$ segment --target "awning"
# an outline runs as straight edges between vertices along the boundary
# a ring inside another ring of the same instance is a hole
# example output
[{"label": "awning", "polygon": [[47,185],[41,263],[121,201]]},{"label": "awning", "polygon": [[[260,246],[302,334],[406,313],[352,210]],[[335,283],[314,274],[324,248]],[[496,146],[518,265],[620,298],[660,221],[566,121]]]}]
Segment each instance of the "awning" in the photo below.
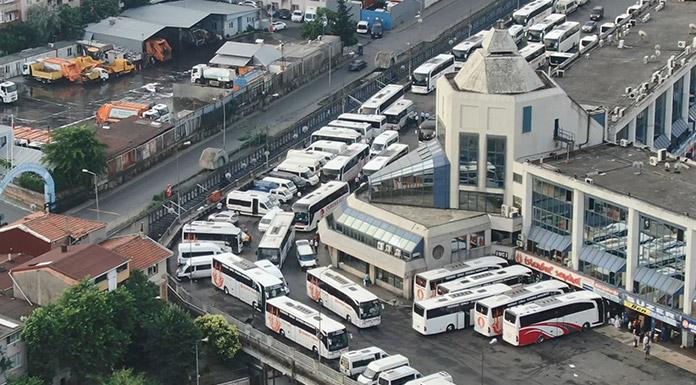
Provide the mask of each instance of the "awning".
[{"label": "awning", "polygon": [[226,66],[235,67],[242,67],[247,66],[251,59],[252,58],[246,57],[235,56],[227,55],[216,55],[210,60],[210,64],[222,65]]},{"label": "awning", "polygon": [[690,120],[695,121],[696,121],[696,104],[690,106],[689,111],[689,116]]},{"label": "awning", "polygon": [[638,267],[634,280],[640,283],[651,287],[657,289],[670,295],[674,295],[678,294],[683,290],[684,282],[671,277],[656,270],[645,267]]},{"label": "awning", "polygon": [[672,137],[677,138],[684,134],[684,133],[688,131],[688,127],[687,123],[681,118],[672,123],[672,129],[672,134],[671,132]]},{"label": "awning", "polygon": [[567,250],[571,244],[571,240],[570,236],[561,235],[534,225],[528,235],[528,239],[537,243],[537,247],[549,251],[557,250],[562,252]]},{"label": "awning", "polygon": [[654,147],[658,149],[663,149],[667,148],[670,144],[670,141],[665,134],[662,134],[656,138],[654,142]]},{"label": "awning", "polygon": [[590,245],[584,246],[579,258],[584,261],[590,263],[608,271],[608,272],[615,273],[623,270],[626,264],[626,260],[622,258],[607,252],[598,247]]}]

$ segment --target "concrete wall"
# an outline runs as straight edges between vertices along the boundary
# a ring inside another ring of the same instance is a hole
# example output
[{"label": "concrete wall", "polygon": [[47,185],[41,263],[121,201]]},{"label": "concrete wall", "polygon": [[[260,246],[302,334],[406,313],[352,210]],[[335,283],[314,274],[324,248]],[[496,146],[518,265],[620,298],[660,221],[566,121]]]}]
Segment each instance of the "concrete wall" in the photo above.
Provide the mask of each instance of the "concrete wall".
[{"label": "concrete wall", "polygon": [[4,197],[12,201],[17,202],[24,206],[42,208],[44,204],[44,197],[43,193],[40,193],[29,190],[13,184],[9,184],[2,193],[4,193]]},{"label": "concrete wall", "polygon": [[56,302],[63,294],[66,289],[71,286],[78,283],[49,269],[39,269],[26,271],[16,272],[12,274],[14,279],[13,286],[13,291],[17,297],[22,298],[27,297],[33,304],[41,306],[47,305]]}]

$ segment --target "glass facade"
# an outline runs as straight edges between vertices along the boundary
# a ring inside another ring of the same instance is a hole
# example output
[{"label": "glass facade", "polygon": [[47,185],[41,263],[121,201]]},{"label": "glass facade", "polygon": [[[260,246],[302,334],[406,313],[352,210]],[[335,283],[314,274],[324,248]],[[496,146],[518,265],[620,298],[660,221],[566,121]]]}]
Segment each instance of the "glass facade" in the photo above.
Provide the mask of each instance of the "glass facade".
[{"label": "glass facade", "polygon": [[504,188],[505,182],[506,156],[506,137],[494,136],[487,136],[487,160],[486,183],[486,187],[499,188]]},{"label": "glass facade", "polygon": [[450,165],[438,142],[431,141],[397,160],[369,177],[369,200],[375,202],[425,207],[449,208],[449,196]]},{"label": "glass facade", "polygon": [[459,191],[459,208],[463,210],[493,213],[500,213],[500,208],[503,203],[503,195],[499,194],[485,193],[469,191]]},{"label": "glass facade", "polygon": [[673,87],[672,113],[672,122],[674,122],[681,118],[682,118],[682,109],[684,94],[684,79],[683,77],[676,81]]},{"label": "glass facade", "polygon": [[465,185],[478,186],[478,157],[479,151],[478,138],[478,134],[460,133],[459,140],[459,185]]},{"label": "glass facade", "polygon": [[666,91],[656,99],[655,106],[654,132],[653,138],[656,138],[661,135],[665,133],[665,123],[666,101]]},{"label": "glass facade", "polygon": [[560,235],[568,236],[571,234],[573,217],[572,202],[573,196],[572,191],[538,178],[534,178],[533,183],[532,210],[533,208],[532,225],[548,230]]},{"label": "glass facade", "polygon": [[376,268],[376,279],[398,289],[403,289],[403,279],[400,277],[378,268]]},{"label": "glass facade", "polygon": [[690,94],[695,95],[696,95],[696,66],[694,67],[692,67],[690,74]]},{"label": "glass facade", "polygon": [[619,130],[616,134],[616,140],[617,142],[622,139],[628,139],[629,133],[629,128],[628,124],[627,124]]},{"label": "glass facade", "polygon": [[584,223],[583,236],[585,248],[590,248],[582,252],[580,256],[580,270],[593,277],[616,286],[625,286],[625,262],[617,261],[616,257],[626,260],[627,234],[627,209],[591,196],[586,196],[585,201]]},{"label": "glass facade", "polygon": [[339,259],[338,257],[339,262],[344,264],[360,272],[364,273],[368,273],[369,269],[369,265],[365,262],[341,251],[339,251]]},{"label": "glass facade", "polygon": [[685,239],[685,230],[678,226],[644,215],[640,215],[640,243],[638,257],[638,269],[634,283],[634,292],[641,295],[654,302],[672,308],[681,308],[683,304],[683,287],[686,244]]},{"label": "glass facade", "polygon": [[647,107],[637,115],[636,120],[636,140],[646,145],[647,141],[647,137],[648,115],[648,109]]}]

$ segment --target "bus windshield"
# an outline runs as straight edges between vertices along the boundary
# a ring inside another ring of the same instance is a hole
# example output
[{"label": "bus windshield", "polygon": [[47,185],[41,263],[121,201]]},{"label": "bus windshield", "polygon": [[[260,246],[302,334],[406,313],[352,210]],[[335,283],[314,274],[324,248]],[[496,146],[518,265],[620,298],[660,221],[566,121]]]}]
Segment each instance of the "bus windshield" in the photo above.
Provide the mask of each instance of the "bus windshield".
[{"label": "bus windshield", "polygon": [[9,93],[12,92],[17,91],[17,87],[16,84],[12,84],[8,86],[2,86],[1,89],[5,92]]},{"label": "bus windshield", "polygon": [[505,312],[504,315],[505,320],[511,323],[515,324],[516,322],[516,315],[510,312]]},{"label": "bus windshield", "polygon": [[467,50],[461,50],[453,49],[451,53],[455,58],[455,60],[460,61],[465,61],[468,59],[469,51]]},{"label": "bus windshield", "polygon": [[541,42],[543,31],[541,30],[533,30],[531,29],[527,31],[527,38],[528,42]]},{"label": "bus windshield", "polygon": [[414,313],[422,317],[424,316],[425,312],[424,308],[422,306],[418,304],[414,304]]},{"label": "bus windshield", "polygon": [[417,73],[413,73],[412,76],[412,84],[415,85],[422,86],[426,86],[428,82],[428,79],[429,75],[427,74]]},{"label": "bus windshield", "polygon": [[339,170],[323,168],[322,170],[322,174],[326,176],[327,180],[337,180],[340,175],[341,171]]},{"label": "bus windshield", "polygon": [[270,299],[281,296],[286,294],[286,290],[283,284],[278,284],[273,286],[265,288],[265,293],[266,299]]},{"label": "bus windshield", "polygon": [[523,26],[527,24],[527,15],[521,14],[516,14],[518,15],[513,14],[513,17],[515,24],[523,25]]},{"label": "bus windshield", "polygon": [[545,45],[547,50],[552,51],[557,51],[559,46],[559,40],[557,39],[544,39],[544,43]]},{"label": "bus windshield", "polygon": [[488,310],[486,306],[479,303],[478,304],[477,302],[475,307],[477,312],[481,314],[487,314],[488,312]]},{"label": "bus windshield", "polygon": [[368,302],[362,303],[359,305],[360,311],[360,315],[361,319],[366,319],[375,317],[381,315],[382,310],[382,306],[379,300],[376,300]]},{"label": "bus windshield", "polygon": [[299,223],[304,225],[308,225],[309,223],[310,216],[308,211],[306,207],[300,207],[294,206],[293,209],[295,212],[295,220],[294,218],[295,223]]},{"label": "bus windshield", "polygon": [[270,260],[273,264],[277,264],[276,265],[280,263],[280,254],[278,249],[276,248],[259,248],[257,251],[257,255],[259,259],[265,259]]},{"label": "bus windshield", "polygon": [[328,338],[324,336],[324,340],[327,347],[329,351],[334,351],[342,349],[348,346],[348,339],[347,334],[344,329],[339,331],[329,333]]}]

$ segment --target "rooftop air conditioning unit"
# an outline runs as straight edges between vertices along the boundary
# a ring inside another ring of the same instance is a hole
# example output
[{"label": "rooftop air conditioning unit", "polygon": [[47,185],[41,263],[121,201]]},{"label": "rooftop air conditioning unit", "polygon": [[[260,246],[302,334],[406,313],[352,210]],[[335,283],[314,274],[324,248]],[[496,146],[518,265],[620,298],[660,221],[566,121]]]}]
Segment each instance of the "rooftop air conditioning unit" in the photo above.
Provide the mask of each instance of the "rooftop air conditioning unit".
[{"label": "rooftop air conditioning unit", "polygon": [[584,180],[585,182],[589,184],[593,184],[594,182],[595,181],[591,178],[587,177]]},{"label": "rooftop air conditioning unit", "polygon": [[525,242],[522,242],[524,241],[518,239],[516,242],[516,246],[523,249],[525,248]]},{"label": "rooftop air conditioning unit", "polygon": [[511,218],[515,217],[519,215],[519,208],[512,206],[510,206],[509,209],[509,213],[508,217]]},{"label": "rooftop air conditioning unit", "polygon": [[657,166],[658,164],[658,158],[654,156],[651,156],[649,159],[649,164],[652,166]]},{"label": "rooftop air conditioning unit", "polygon": [[402,253],[401,249],[395,248],[394,251],[394,255],[397,257],[401,257]]},{"label": "rooftop air conditioning unit", "polygon": [[630,142],[626,139],[620,139],[619,144],[622,147],[628,147]]},{"label": "rooftop air conditioning unit", "polygon": [[509,206],[504,204],[502,204],[501,207],[501,215],[505,217],[507,217],[509,212]]},{"label": "rooftop air conditioning unit", "polygon": [[658,161],[666,161],[667,155],[667,150],[665,149],[658,149],[657,152],[657,157]]},{"label": "rooftop air conditioning unit", "polygon": [[685,49],[686,47],[686,41],[678,41],[677,44],[678,48],[681,49]]},{"label": "rooftop air conditioning unit", "polygon": [[377,249],[381,251],[384,251],[385,245],[385,243],[380,241],[381,242],[377,242]]}]

